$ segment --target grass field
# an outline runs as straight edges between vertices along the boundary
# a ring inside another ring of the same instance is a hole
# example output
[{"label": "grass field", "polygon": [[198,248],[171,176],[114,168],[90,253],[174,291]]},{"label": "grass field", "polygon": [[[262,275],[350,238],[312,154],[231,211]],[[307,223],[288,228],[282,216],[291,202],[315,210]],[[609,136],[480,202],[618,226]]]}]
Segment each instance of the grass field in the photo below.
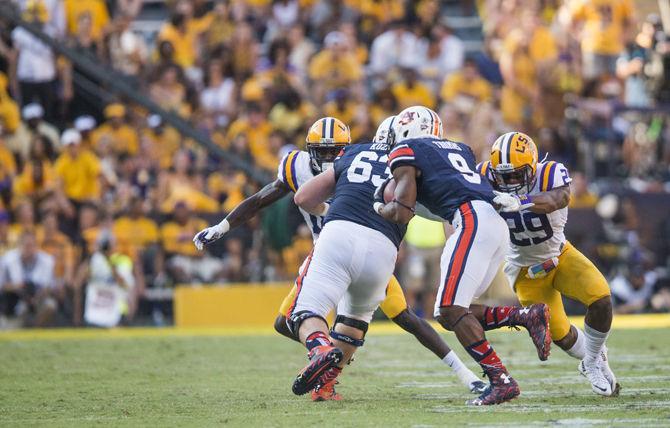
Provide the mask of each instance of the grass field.
[{"label": "grass field", "polygon": [[[490,339],[521,387],[523,395],[514,402],[492,408],[468,408],[463,403],[469,396],[446,367],[408,335],[394,331],[381,333],[373,328],[357,359],[341,378],[340,392],[346,397],[342,402],[311,403],[306,397],[296,397],[289,391],[293,377],[305,362],[305,352],[296,344],[272,335],[195,336],[170,334],[154,337],[103,334],[101,338],[90,338],[96,333],[71,334],[59,339],[0,336],[0,426],[244,426],[249,427],[282,426],[509,426],[548,425],[581,426],[594,424],[632,427],[645,426],[670,426],[670,365],[668,329],[616,330],[609,341],[612,366],[622,385],[621,397],[608,399],[595,396],[586,381],[576,371],[577,362],[555,348],[548,363],[539,362],[526,333],[502,331],[491,334]],[[445,334],[449,343],[456,344],[454,336]],[[458,346],[458,353],[465,358],[465,352]]]}]

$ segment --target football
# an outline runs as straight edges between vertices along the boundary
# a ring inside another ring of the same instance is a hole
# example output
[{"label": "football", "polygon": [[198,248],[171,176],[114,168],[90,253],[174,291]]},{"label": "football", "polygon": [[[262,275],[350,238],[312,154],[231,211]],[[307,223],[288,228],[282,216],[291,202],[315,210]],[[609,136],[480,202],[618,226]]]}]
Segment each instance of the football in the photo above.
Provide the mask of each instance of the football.
[{"label": "football", "polygon": [[391,179],[386,186],[384,190],[384,202],[387,203],[391,202],[394,198],[394,196],[396,185],[394,179]]}]

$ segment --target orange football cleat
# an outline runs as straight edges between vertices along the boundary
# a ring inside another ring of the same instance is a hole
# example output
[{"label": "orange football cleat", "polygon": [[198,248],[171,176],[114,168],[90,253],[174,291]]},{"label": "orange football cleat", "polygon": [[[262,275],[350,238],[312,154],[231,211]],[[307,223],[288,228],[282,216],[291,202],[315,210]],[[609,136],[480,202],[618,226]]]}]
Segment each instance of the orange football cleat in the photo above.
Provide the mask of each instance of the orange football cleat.
[{"label": "orange football cleat", "polygon": [[332,381],[321,386],[317,386],[311,393],[311,397],[312,401],[316,402],[325,401],[338,401],[342,400],[342,396],[335,391],[335,385],[339,383],[335,380]]}]

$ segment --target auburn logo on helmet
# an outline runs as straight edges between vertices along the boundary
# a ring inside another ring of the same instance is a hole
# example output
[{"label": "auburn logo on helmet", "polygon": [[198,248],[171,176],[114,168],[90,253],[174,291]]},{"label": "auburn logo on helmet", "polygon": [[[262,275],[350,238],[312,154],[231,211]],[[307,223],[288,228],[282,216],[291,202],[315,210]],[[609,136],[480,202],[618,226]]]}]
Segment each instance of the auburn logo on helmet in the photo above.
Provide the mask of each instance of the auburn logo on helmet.
[{"label": "auburn logo on helmet", "polygon": [[406,111],[399,119],[399,124],[404,125],[411,123],[414,119],[416,112],[412,111]]}]

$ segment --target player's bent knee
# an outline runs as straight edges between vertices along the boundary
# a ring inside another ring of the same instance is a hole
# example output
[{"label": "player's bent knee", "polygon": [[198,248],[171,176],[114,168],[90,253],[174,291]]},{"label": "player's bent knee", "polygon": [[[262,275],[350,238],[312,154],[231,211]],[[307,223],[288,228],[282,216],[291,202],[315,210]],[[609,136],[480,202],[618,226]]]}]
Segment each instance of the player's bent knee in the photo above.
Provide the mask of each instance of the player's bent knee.
[{"label": "player's bent knee", "polygon": [[408,331],[413,327],[416,321],[416,316],[409,308],[404,310],[394,317],[393,316],[392,321],[403,329],[403,330]]},{"label": "player's bent knee", "polygon": [[[359,347],[363,346],[365,334],[366,334],[369,327],[369,323],[342,315],[338,315],[330,332],[332,338],[348,344],[352,346]],[[351,335],[336,331],[338,324],[340,324],[362,331],[362,338],[356,338]]]},{"label": "player's bent knee", "polygon": [[599,314],[606,314],[608,315],[612,313],[612,307],[611,296],[608,295],[599,299],[594,302],[588,307],[589,311],[592,311]]},{"label": "player's bent knee", "polygon": [[279,314],[276,318],[274,322],[274,328],[276,332],[283,336],[291,338],[295,337],[291,331],[288,325],[287,318],[283,314]]},{"label": "player's bent knee", "polygon": [[439,309],[439,314],[436,318],[439,323],[447,330],[452,331],[456,326],[464,317],[470,313],[466,308],[459,306],[451,305],[453,306],[444,306]]},{"label": "player's bent knee", "polygon": [[301,324],[306,320],[310,318],[318,318],[322,320],[327,324],[327,322],[324,317],[316,313],[309,311],[304,310],[292,313],[288,319],[286,323],[290,331],[293,335],[298,336]]}]

